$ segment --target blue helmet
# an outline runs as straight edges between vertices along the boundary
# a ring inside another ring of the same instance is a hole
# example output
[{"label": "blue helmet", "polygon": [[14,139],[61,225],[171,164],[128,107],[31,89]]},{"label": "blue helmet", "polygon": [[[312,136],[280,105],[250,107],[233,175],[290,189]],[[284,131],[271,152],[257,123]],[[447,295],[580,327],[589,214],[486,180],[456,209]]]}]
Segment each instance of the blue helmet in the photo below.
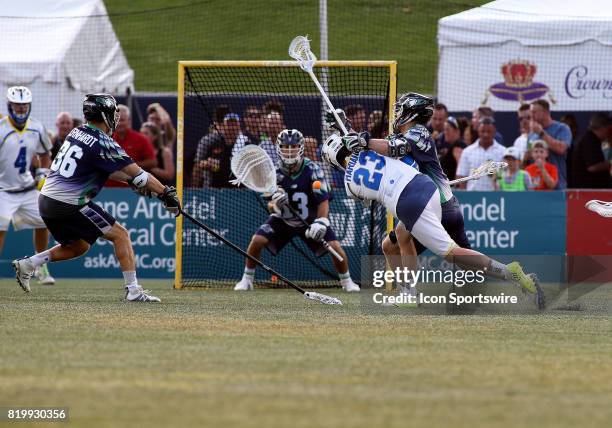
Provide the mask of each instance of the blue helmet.
[{"label": "blue helmet", "polygon": [[[276,141],[276,149],[280,159],[283,164],[288,166],[290,165],[294,165],[300,162],[304,153],[304,138],[302,133],[295,129],[285,129],[278,134]],[[296,147],[299,149],[296,151]]]},{"label": "blue helmet", "polygon": [[[26,124],[31,111],[32,93],[26,86],[14,86],[7,89],[7,107],[9,115],[14,124],[20,127]],[[24,113],[16,112],[14,108],[14,104],[27,105],[27,111]]]}]

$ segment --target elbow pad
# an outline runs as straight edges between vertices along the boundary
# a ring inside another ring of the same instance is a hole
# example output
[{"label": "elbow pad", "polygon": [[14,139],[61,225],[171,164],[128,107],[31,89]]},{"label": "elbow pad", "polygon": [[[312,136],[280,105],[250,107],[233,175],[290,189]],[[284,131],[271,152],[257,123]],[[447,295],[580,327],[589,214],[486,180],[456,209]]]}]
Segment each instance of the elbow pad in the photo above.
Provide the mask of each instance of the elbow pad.
[{"label": "elbow pad", "polygon": [[145,187],[148,181],[149,177],[149,173],[141,169],[141,171],[134,177],[132,179],[130,184],[138,188],[142,188]]},{"label": "elbow pad", "polygon": [[389,138],[388,147],[388,153],[390,157],[395,158],[400,158],[405,156],[412,151],[409,143],[407,139],[403,136],[393,136]]}]

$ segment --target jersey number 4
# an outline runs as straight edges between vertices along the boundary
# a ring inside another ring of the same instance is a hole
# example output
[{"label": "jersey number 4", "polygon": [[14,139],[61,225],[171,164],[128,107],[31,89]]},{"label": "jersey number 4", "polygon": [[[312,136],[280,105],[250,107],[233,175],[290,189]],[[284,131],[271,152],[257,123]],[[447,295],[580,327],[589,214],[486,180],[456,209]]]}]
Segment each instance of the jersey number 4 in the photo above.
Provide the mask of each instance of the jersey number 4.
[{"label": "jersey number 4", "polygon": [[27,165],[26,152],[26,147],[21,147],[18,153],[18,155],[14,163],[14,166],[19,169],[19,173],[22,174],[26,172]]},{"label": "jersey number 4", "polygon": [[69,141],[64,142],[59,151],[50,168],[53,171],[57,171],[62,176],[66,178],[72,177],[77,167],[77,160],[82,158],[83,154],[83,150],[78,146],[71,146]]},{"label": "jersey number 4", "polygon": [[378,191],[380,186],[383,175],[380,171],[385,165],[385,161],[384,156],[379,155],[371,151],[367,151],[359,153],[359,162],[360,168],[356,169],[353,175],[353,181],[358,185],[362,185],[371,190]]}]

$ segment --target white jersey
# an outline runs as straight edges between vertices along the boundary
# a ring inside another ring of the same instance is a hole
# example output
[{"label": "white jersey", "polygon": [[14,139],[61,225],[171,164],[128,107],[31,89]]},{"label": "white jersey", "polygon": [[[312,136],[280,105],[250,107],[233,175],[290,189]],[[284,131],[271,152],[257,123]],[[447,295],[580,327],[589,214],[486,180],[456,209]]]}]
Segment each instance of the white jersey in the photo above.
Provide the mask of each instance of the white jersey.
[{"label": "white jersey", "polygon": [[345,188],[348,195],[363,200],[374,200],[384,205],[388,211],[397,217],[396,211],[398,199],[408,183],[414,179],[419,173],[415,168],[411,167],[399,160],[380,155],[373,151],[367,150],[351,156],[348,163],[344,179]]},{"label": "white jersey", "polygon": [[44,127],[40,121],[30,117],[22,130],[15,128],[7,117],[0,119],[0,190],[20,190],[34,185],[34,179],[30,171],[31,163],[34,156],[48,153],[51,148],[51,143]]}]

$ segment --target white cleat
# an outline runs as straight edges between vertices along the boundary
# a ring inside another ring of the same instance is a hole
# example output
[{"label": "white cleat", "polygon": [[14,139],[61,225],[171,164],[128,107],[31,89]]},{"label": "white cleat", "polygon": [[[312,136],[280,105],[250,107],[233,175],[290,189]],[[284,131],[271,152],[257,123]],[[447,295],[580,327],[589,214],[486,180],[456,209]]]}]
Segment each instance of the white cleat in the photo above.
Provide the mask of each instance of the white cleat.
[{"label": "white cleat", "polygon": [[136,287],[126,287],[126,291],[125,300],[131,302],[161,302],[161,299],[155,296],[150,295],[150,290],[144,290],[141,285]]},{"label": "white cleat", "polygon": [[12,261],[12,265],[16,273],[16,279],[20,287],[26,292],[30,292],[30,280],[34,274],[35,268],[29,257],[25,257],[20,259]]},{"label": "white cleat", "polygon": [[244,278],[234,286],[234,291],[252,291],[253,289],[253,280]]},{"label": "white cleat", "polygon": [[35,269],[35,275],[37,279],[39,284],[44,285],[54,285],[56,281],[55,280],[50,274],[48,269],[47,264],[43,264],[43,265]]},{"label": "white cleat", "polygon": [[352,292],[360,292],[360,288],[358,284],[354,283],[351,278],[344,280],[341,281],[341,285],[344,291],[351,293]]}]

